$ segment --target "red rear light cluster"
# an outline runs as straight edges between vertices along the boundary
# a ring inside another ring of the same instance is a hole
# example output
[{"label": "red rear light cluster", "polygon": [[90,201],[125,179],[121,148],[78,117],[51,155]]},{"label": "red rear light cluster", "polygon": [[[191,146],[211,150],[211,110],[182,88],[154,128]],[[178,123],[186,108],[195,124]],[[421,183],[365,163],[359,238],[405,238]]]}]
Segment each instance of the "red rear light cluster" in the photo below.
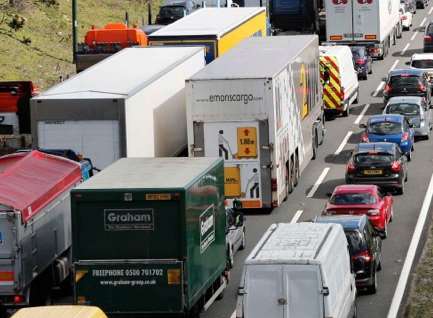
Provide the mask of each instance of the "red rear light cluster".
[{"label": "red rear light cluster", "polygon": [[380,214],[380,210],[376,209],[371,209],[367,211],[367,215],[370,216],[378,216]]},{"label": "red rear light cluster", "polygon": [[355,60],[356,64],[365,64],[366,60],[365,62],[365,59],[361,58],[359,58]]},{"label": "red rear light cluster", "polygon": [[407,16],[403,15],[402,17],[401,15],[401,20],[406,20],[407,18]]},{"label": "red rear light cluster", "polygon": [[422,92],[426,92],[426,86],[424,84],[420,83],[418,85],[418,89]]},{"label": "red rear light cluster", "polygon": [[361,142],[366,143],[370,142],[369,141],[368,135],[365,131],[363,134],[362,132],[361,138]]},{"label": "red rear light cluster", "polygon": [[402,135],[401,141],[404,142],[404,141],[408,141],[409,139],[409,134],[408,132],[404,132]]},{"label": "red rear light cluster", "polygon": [[24,302],[25,301],[25,297],[22,295],[15,295],[13,298],[13,303],[15,304],[19,304]]},{"label": "red rear light cluster", "polygon": [[271,181],[271,190],[273,191],[277,191],[277,179],[272,178]]},{"label": "red rear light cluster", "polygon": [[351,161],[349,161],[347,165],[347,172],[349,173],[353,173],[356,169],[356,168],[353,162]]},{"label": "red rear light cluster", "polygon": [[392,89],[391,85],[387,84],[386,84],[384,88],[384,93],[390,93]]},{"label": "red rear light cluster", "polygon": [[391,167],[391,171],[396,173],[400,172],[401,168],[401,163],[398,161],[393,161]]},{"label": "red rear light cluster", "polygon": [[432,42],[433,40],[432,36],[427,35],[425,36],[424,37],[424,42]]},{"label": "red rear light cluster", "polygon": [[361,259],[366,262],[370,262],[372,259],[372,257],[369,251],[363,251],[358,254],[354,255],[352,258],[353,260],[360,259]]}]

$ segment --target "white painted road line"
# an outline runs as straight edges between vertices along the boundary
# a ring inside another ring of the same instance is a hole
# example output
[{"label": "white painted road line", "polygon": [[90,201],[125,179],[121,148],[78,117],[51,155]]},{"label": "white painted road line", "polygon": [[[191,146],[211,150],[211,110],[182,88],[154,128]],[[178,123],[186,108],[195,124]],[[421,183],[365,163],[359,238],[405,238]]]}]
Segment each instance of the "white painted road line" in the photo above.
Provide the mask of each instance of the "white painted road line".
[{"label": "white painted road line", "polygon": [[346,135],[337,149],[334,154],[335,155],[339,155],[344,148],[347,143],[353,132],[352,131],[348,131]]},{"label": "white painted road line", "polygon": [[[415,31],[410,40],[411,41],[413,41],[417,35],[418,35],[419,31]],[[433,7],[432,8],[433,10]]]},{"label": "white painted road line", "polygon": [[366,112],[370,106],[370,104],[366,104],[364,108],[360,114],[359,114],[357,118],[354,122],[354,124],[358,125],[361,121]]},{"label": "white painted road line", "polygon": [[386,83],[382,81],[376,89],[374,93],[373,92],[373,97],[377,97],[377,96],[382,89],[385,84]]},{"label": "white painted road line", "polygon": [[290,222],[291,224],[296,223],[297,223],[297,222],[301,216],[303,212],[303,210],[298,210],[295,214]]},{"label": "white painted road line", "polygon": [[429,10],[428,14],[431,15],[433,11],[433,7]]},{"label": "white painted road line", "polygon": [[324,168],[324,169],[319,177],[307,195],[307,198],[312,198],[320,185],[322,183],[330,169],[329,167]]},{"label": "white painted road line", "polygon": [[428,18],[424,17],[420,25],[420,27],[423,27],[427,20],[427,19]]},{"label": "white painted road line", "polygon": [[[396,59],[393,64],[389,70],[390,73],[398,64],[399,62],[399,59]],[[404,50],[404,51],[408,49],[407,48],[405,49]],[[409,45],[410,44],[406,45],[409,46]]]},{"label": "white painted road line", "polygon": [[427,217],[432,199],[433,193],[433,175],[432,175],[424,200],[417,222],[404,263],[391,304],[387,317],[388,318],[396,318],[406,287],[417,249]]},{"label": "white painted road line", "polygon": [[230,317],[231,318],[236,318],[236,311],[234,311]]},{"label": "white painted road line", "polygon": [[407,43],[406,45],[401,52],[400,55],[403,56],[406,52],[410,45],[410,43]]}]

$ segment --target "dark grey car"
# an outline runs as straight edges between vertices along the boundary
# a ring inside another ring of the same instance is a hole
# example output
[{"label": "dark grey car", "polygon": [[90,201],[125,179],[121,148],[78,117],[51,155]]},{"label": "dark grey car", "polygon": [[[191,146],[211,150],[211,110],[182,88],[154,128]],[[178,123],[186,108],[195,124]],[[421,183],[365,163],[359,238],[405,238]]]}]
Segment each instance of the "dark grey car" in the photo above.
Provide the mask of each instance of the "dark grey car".
[{"label": "dark grey car", "polygon": [[408,9],[412,14],[416,14],[417,4],[416,5],[416,0],[400,0],[400,4],[401,3],[405,4]]}]

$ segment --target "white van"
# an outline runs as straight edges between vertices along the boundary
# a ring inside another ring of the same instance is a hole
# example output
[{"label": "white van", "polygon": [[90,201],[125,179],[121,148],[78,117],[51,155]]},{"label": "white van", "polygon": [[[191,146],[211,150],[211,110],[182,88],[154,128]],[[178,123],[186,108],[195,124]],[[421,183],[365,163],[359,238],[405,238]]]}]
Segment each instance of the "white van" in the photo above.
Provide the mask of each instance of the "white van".
[{"label": "white van", "polygon": [[349,109],[351,104],[355,104],[358,102],[359,92],[359,86],[357,73],[354,68],[353,56],[349,46],[319,46],[320,56],[320,63],[321,79],[323,87],[323,97],[325,113],[326,116],[341,114],[345,117],[349,115]]},{"label": "white van", "polygon": [[320,317],[347,318],[356,317],[356,290],[354,276],[351,271],[350,260],[347,241],[342,227],[338,224],[328,224],[308,223],[286,224],[272,224],[245,261],[244,269],[238,293],[236,312],[236,318],[291,318],[306,317],[311,318]]}]

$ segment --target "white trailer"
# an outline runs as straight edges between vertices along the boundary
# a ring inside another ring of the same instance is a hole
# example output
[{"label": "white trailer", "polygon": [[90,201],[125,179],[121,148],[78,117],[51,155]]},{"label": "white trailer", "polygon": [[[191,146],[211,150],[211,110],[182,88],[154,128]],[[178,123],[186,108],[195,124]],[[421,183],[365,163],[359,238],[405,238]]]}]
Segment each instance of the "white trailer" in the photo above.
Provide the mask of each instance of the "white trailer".
[{"label": "white trailer", "polygon": [[187,81],[187,119],[189,152],[190,156],[200,156],[222,157],[225,161],[225,194],[229,202],[239,198],[243,208],[272,208],[280,205],[297,184],[302,171],[316,154],[318,145],[322,142],[324,134],[323,123],[322,90],[319,79],[319,53],[317,36],[285,36],[262,38],[250,38],[223,56],[217,59]]},{"label": "white trailer", "polygon": [[397,37],[401,37],[402,28],[399,15],[400,0],[325,0],[326,18],[326,34],[328,42],[337,43],[343,45],[366,45],[373,57],[382,58],[387,55],[391,44],[395,44]]},{"label": "white trailer", "polygon": [[95,167],[101,170],[121,157],[146,157],[175,156],[186,150],[187,141],[186,128],[185,80],[205,66],[204,48],[193,47],[166,48],[127,48],[78,74],[74,77],[50,89],[31,101],[32,131],[34,146],[47,149],[70,149],[92,160]]}]

